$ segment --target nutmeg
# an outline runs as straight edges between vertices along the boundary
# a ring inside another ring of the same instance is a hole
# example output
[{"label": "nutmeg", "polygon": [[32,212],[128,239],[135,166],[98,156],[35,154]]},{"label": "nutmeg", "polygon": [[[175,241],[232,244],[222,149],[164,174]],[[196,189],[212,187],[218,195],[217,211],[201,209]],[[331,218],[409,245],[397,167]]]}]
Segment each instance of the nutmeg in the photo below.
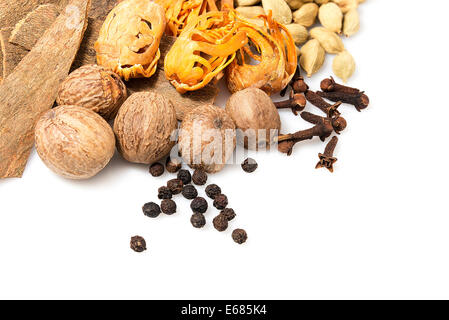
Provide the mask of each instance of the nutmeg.
[{"label": "nutmeg", "polygon": [[71,106],[63,105],[50,110],[43,115],[38,121],[35,128],[35,141],[37,153],[46,165],[54,172],[64,177],[72,179],[86,179],[95,175],[106,166],[113,155],[115,150],[115,140],[113,132],[108,123],[100,116],[91,110],[77,106]]},{"label": "nutmeg", "polygon": [[224,109],[208,104],[198,107],[189,112],[185,117],[181,125],[178,142],[180,152],[183,158],[188,165],[196,170],[200,168],[209,173],[214,173],[223,169],[227,161],[232,155],[236,145],[235,132],[235,125],[232,119]]},{"label": "nutmeg", "polygon": [[254,149],[264,148],[271,144],[273,137],[277,136],[281,126],[280,118],[277,109],[269,96],[263,91],[257,88],[248,88],[237,92],[232,95],[227,102],[226,106],[226,110],[233,120],[243,137],[237,137],[242,140],[245,148]]},{"label": "nutmeg", "polygon": [[177,128],[177,121],[175,111],[171,102],[163,96],[154,92],[139,92],[131,95],[125,102],[120,109],[114,123],[114,130],[117,140],[117,148],[126,160],[136,163],[150,164],[159,160],[168,154],[175,143],[171,136]]},{"label": "nutmeg", "polygon": [[86,65],[72,72],[60,85],[56,101],[58,105],[77,105],[91,110],[101,115],[107,120],[114,118],[116,113],[127,97],[127,90],[125,85],[119,76],[113,72],[97,65]]}]

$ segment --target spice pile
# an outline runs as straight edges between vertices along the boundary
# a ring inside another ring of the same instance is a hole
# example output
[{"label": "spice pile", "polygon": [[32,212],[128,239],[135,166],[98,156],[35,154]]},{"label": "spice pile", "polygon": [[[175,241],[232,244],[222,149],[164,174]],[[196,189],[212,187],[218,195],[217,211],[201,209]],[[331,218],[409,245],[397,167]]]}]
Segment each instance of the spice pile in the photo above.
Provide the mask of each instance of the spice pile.
[{"label": "spice pile", "polygon": [[[158,177],[166,171],[178,175],[157,190],[160,203],[148,202],[141,208],[146,216],[155,218],[161,214],[173,215],[178,210],[174,197],[180,194],[191,202],[191,225],[201,229],[206,223],[208,200],[198,196],[197,186],[206,186],[209,174],[221,172],[239,144],[248,149],[261,150],[276,144],[279,151],[290,155],[298,142],[318,137],[323,141],[346,129],[347,124],[338,108],[343,103],[353,105],[358,112],[369,105],[368,95],[358,89],[339,84],[331,77],[321,82],[321,91],[311,91],[301,75],[301,66],[310,77],[322,66],[326,53],[337,54],[333,63],[334,74],[345,81],[354,73],[355,64],[350,54],[346,51],[339,35],[351,36],[359,29],[358,6],[361,0],[262,0],[262,6],[255,6],[259,0],[236,0],[236,10],[233,0],[222,0],[219,6],[212,0],[17,0],[10,6],[0,5],[0,35],[2,54],[0,97],[0,178],[21,177],[34,142],[39,157],[55,173],[70,179],[88,179],[99,173],[108,163],[116,150],[129,162],[150,165],[151,176]],[[217,184],[208,184],[204,191],[219,214],[211,220],[214,228],[222,233],[236,216],[234,210],[228,207],[228,199]],[[310,129],[282,135],[278,109],[288,109],[313,125]],[[336,159],[333,154],[339,138],[333,136],[320,154],[316,168],[326,168],[332,172]],[[224,109],[213,105],[217,92],[216,83],[221,79],[225,81],[231,94]],[[131,238],[131,248],[138,252],[146,251],[146,242],[141,236]],[[232,239],[241,245],[248,239],[244,229],[234,229]],[[246,173],[254,172],[258,167],[255,159],[247,159],[240,165]],[[304,110],[308,102],[325,114],[320,116]],[[286,100],[274,103],[270,96],[277,93],[290,95]],[[167,157],[177,145],[180,158]],[[322,27],[307,28],[314,25],[318,17]],[[194,170],[193,174],[182,167],[183,163]],[[165,168],[160,161],[166,158]]]}]

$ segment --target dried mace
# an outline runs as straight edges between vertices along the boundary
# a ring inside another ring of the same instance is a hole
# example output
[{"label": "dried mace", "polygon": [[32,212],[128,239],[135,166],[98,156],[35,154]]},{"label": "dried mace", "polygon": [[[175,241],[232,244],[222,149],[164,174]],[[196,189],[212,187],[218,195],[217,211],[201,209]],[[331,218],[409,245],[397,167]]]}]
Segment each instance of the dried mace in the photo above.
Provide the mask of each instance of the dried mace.
[{"label": "dried mace", "polygon": [[326,146],[323,154],[319,153],[319,161],[316,166],[315,169],[322,168],[326,168],[331,172],[333,172],[333,165],[337,160],[337,158],[333,157],[333,153],[336,146],[338,142],[338,137],[334,136],[329,142]]}]

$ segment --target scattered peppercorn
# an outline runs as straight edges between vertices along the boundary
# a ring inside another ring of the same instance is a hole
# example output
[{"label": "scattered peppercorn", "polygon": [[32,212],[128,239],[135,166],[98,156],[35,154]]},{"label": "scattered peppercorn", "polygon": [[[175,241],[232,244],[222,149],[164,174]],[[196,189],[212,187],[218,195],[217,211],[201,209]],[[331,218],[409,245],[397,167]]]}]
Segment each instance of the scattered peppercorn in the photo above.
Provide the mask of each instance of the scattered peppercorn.
[{"label": "scattered peppercorn", "polygon": [[201,228],[205,226],[206,222],[206,220],[203,214],[201,213],[194,213],[191,217],[191,224],[196,228]]},{"label": "scattered peppercorn", "polygon": [[173,200],[169,199],[164,199],[161,203],[161,208],[162,212],[168,215],[174,214],[176,212],[177,206],[175,202]]},{"label": "scattered peppercorn", "polygon": [[236,215],[234,210],[231,208],[224,208],[226,209],[222,210],[220,214],[224,215],[225,217],[226,215],[227,220],[230,221],[234,219]]},{"label": "scattered peppercorn", "polygon": [[172,179],[167,182],[167,187],[169,188],[173,195],[181,193],[183,189],[183,185],[184,186],[182,181],[178,179]]},{"label": "scattered peppercorn", "polygon": [[208,208],[208,204],[206,200],[204,198],[200,197],[196,197],[191,203],[190,207],[194,213],[204,213],[206,212]]},{"label": "scattered peppercorn", "polygon": [[184,186],[182,193],[182,194],[185,198],[190,200],[195,199],[198,195],[198,193],[196,189],[193,185],[189,184],[189,185]]},{"label": "scattered peppercorn", "polygon": [[164,167],[161,163],[157,162],[152,164],[149,169],[150,174],[154,177],[158,177],[162,175],[164,172]]},{"label": "scattered peppercorn", "polygon": [[130,244],[130,248],[136,252],[138,252],[140,253],[148,249],[146,247],[146,242],[144,238],[140,236],[135,236],[131,238]]},{"label": "scattered peppercorn", "polygon": [[213,224],[216,230],[217,230],[220,232],[221,232],[225,231],[228,227],[228,220],[226,216],[222,214],[220,214],[213,219]]},{"label": "scattered peppercorn", "polygon": [[176,159],[171,159],[169,156],[166,161],[166,167],[167,171],[171,173],[175,173],[181,169],[182,165],[182,163],[180,159],[174,158]]},{"label": "scattered peppercorn", "polygon": [[248,173],[252,173],[253,172],[258,168],[258,164],[257,163],[254,159],[250,158],[247,158],[241,165],[243,170]]},{"label": "scattered peppercorn", "polygon": [[227,196],[223,194],[220,194],[216,196],[213,204],[214,206],[215,207],[220,210],[225,209],[228,204],[228,200]]},{"label": "scattered peppercorn", "polygon": [[189,170],[182,169],[178,172],[177,177],[177,178],[181,180],[185,186],[191,182],[192,178]]},{"label": "scattered peppercorn", "polygon": [[216,196],[220,194],[221,194],[221,189],[218,185],[214,184],[211,184],[206,187],[205,191],[208,197],[212,199],[215,199]]},{"label": "scattered peppercorn", "polygon": [[164,186],[163,186],[158,189],[158,198],[161,199],[171,199],[172,197],[172,193],[171,191],[168,187]]},{"label": "scattered peppercorn", "polygon": [[199,169],[198,169],[196,170],[195,170],[193,175],[192,178],[193,182],[197,185],[205,185],[207,181],[207,175],[203,170]]},{"label": "scattered peppercorn", "polygon": [[148,217],[155,218],[161,213],[161,210],[159,205],[153,202],[151,202],[144,204],[144,206],[142,208],[144,215]]},{"label": "scattered peppercorn", "polygon": [[232,233],[232,237],[235,243],[242,244],[246,242],[248,237],[246,231],[242,229],[235,229]]}]

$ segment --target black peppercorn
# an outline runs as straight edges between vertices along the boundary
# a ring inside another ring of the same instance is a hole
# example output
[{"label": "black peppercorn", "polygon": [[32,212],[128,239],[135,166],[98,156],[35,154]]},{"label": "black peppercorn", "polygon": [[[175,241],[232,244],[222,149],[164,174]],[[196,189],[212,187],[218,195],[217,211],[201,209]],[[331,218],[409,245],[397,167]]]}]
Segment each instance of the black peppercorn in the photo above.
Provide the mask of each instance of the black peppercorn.
[{"label": "black peppercorn", "polygon": [[196,189],[193,185],[189,184],[189,185],[184,186],[182,193],[183,196],[187,199],[191,200],[197,197],[198,195],[198,193]]},{"label": "black peppercorn", "polygon": [[152,218],[156,218],[161,212],[160,206],[157,204],[153,202],[151,202],[144,204],[144,206],[142,208],[144,215],[145,215]]},{"label": "black peppercorn", "polygon": [[207,181],[207,175],[203,170],[199,169],[198,169],[196,170],[195,170],[193,175],[192,178],[193,182],[197,185],[205,185]]},{"label": "black peppercorn", "polygon": [[203,214],[201,213],[194,213],[191,217],[191,224],[196,228],[201,228],[205,226],[206,222],[206,220]]},{"label": "black peppercorn", "polygon": [[247,158],[241,165],[243,170],[248,173],[252,173],[253,172],[258,168],[258,164],[257,163],[254,159],[250,158]]},{"label": "black peppercorn", "polygon": [[157,162],[152,164],[149,169],[150,174],[154,177],[158,177],[162,175],[164,172],[164,166],[160,163]]},{"label": "black peppercorn", "polygon": [[177,208],[177,207],[176,203],[172,200],[170,199],[164,199],[161,203],[161,208],[162,212],[168,215],[171,215],[175,213]]},{"label": "black peppercorn", "polygon": [[204,198],[200,197],[196,197],[191,203],[190,207],[194,213],[204,213],[206,212],[208,208],[208,204],[206,200]]},{"label": "black peppercorn", "polygon": [[167,182],[167,187],[169,188],[173,195],[181,193],[183,189],[183,183],[181,180],[177,179],[172,179]]},{"label": "black peppercorn", "polygon": [[181,169],[182,165],[182,163],[180,159],[177,158],[171,159],[169,156],[166,161],[166,167],[167,171],[171,173],[175,173]]},{"label": "black peppercorn", "polygon": [[234,219],[236,215],[234,210],[230,208],[226,208],[220,213],[225,216],[226,216],[227,220],[230,221]]},{"label": "black peppercorn", "polygon": [[178,173],[176,177],[182,181],[184,185],[186,185],[190,183],[192,179],[191,176],[190,171],[183,169],[181,169]]},{"label": "black peppercorn", "polygon": [[211,184],[206,187],[205,191],[208,197],[212,199],[215,199],[216,196],[220,194],[221,194],[221,189],[218,185],[214,184]]},{"label": "black peppercorn", "polygon": [[242,229],[235,229],[232,233],[232,237],[235,243],[242,244],[246,242],[248,237],[246,231]]},{"label": "black peppercorn", "polygon": [[220,232],[225,231],[228,227],[228,220],[226,216],[222,214],[220,214],[213,219],[213,224],[216,230],[217,230]]},{"label": "black peppercorn", "polygon": [[130,244],[130,248],[136,252],[140,252],[139,253],[144,251],[147,250],[146,246],[146,242],[144,238],[139,236],[135,236],[131,238]]},{"label": "black peppercorn", "polygon": [[213,204],[214,206],[215,207],[220,210],[225,209],[228,204],[228,200],[227,196],[223,194],[220,194],[216,196]]},{"label": "black peppercorn", "polygon": [[168,187],[164,186],[163,186],[158,189],[158,198],[161,199],[171,199],[172,197],[172,193],[171,191]]}]

